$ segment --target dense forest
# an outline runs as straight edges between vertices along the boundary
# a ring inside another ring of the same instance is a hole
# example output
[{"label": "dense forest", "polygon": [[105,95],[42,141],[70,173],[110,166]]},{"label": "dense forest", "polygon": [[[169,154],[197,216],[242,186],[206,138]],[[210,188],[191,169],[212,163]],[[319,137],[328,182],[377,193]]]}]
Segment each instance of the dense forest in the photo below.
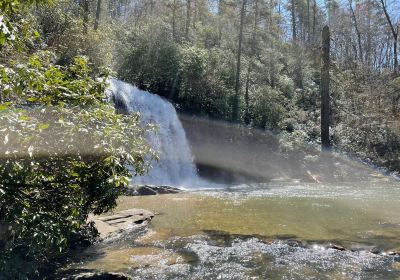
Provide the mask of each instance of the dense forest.
[{"label": "dense forest", "polygon": [[[65,251],[78,232],[90,230],[83,226],[89,212],[101,213],[113,207],[117,196],[113,189],[127,184],[128,171],[125,164],[133,164],[138,174],[143,174],[148,167],[146,155],[156,156],[144,139],[145,128],[138,126],[138,116],[116,115],[105,91],[108,77],[115,77],[169,99],[182,112],[239,123],[249,127],[271,130],[278,135],[288,150],[308,145],[319,147],[320,139],[321,32],[325,25],[329,26],[331,47],[330,64],[331,141],[333,148],[394,172],[400,172],[400,78],[398,56],[400,5],[394,0],[286,0],[70,0],[36,1],[0,0],[0,140],[2,144],[0,174],[0,214],[12,227],[5,230],[10,242],[0,245],[8,252],[0,256],[1,263],[6,266],[18,259],[41,263],[48,261],[48,255]],[[36,266],[25,267],[28,271],[19,270],[12,265],[8,267],[10,275],[35,273]],[[97,156],[81,157],[86,154],[82,139],[91,147],[95,144]],[[78,151],[65,151],[66,147],[84,147]],[[57,120],[49,126],[49,119]]]},{"label": "dense forest", "polygon": [[[273,130],[299,143],[319,143],[319,100],[321,36],[323,25],[329,25],[331,33],[331,110],[332,142],[335,147],[394,171],[399,169],[399,128],[396,119],[399,115],[400,105],[398,70],[398,5],[393,1],[376,0],[354,1],[270,1],[255,0],[239,1],[206,0],[166,1],[89,1],[55,1],[51,4],[38,2],[18,16],[18,32],[33,32],[33,37],[23,43],[26,53],[47,50],[54,54],[55,64],[66,65],[77,55],[86,56],[96,72],[106,68],[111,69],[114,76],[172,100],[180,110],[213,118],[235,121],[254,127]],[[4,46],[2,50],[3,60],[10,62],[16,55],[11,47]]]}]

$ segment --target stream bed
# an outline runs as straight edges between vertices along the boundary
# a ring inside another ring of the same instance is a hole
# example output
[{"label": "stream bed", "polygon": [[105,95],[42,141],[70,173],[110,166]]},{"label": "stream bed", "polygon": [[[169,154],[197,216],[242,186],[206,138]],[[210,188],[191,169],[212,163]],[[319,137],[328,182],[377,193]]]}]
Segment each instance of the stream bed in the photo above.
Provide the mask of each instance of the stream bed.
[{"label": "stream bed", "polygon": [[147,209],[157,214],[150,225],[139,229],[119,239],[108,240],[83,252],[78,263],[71,264],[68,268],[93,271],[123,272],[137,279],[400,279],[400,243],[400,183],[377,180],[368,182],[333,184],[308,184],[292,182],[276,182],[265,184],[242,185],[213,189],[193,190],[177,194],[135,197],[120,197],[117,210],[136,208]]}]

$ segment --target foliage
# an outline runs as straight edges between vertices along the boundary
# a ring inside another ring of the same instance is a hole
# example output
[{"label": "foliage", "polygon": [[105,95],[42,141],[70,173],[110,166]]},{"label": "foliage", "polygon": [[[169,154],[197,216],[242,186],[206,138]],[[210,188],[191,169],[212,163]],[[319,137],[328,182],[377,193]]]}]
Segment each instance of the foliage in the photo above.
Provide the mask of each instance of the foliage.
[{"label": "foliage", "polygon": [[179,96],[178,101],[185,110],[190,110],[190,112],[203,115],[208,115],[212,117],[227,119],[230,115],[230,99],[233,95],[233,89],[224,80],[224,54],[214,49],[208,51],[204,49],[190,46],[184,46],[180,48],[179,87]]},{"label": "foliage", "polygon": [[[209,9],[205,1],[197,0],[195,6],[180,5],[176,2],[160,1],[152,6],[143,2],[125,16],[128,20],[119,36],[117,72],[120,78],[172,100],[182,111],[230,121],[233,107],[235,78],[237,63],[238,43],[241,1],[219,1],[217,14]],[[240,81],[240,122],[260,128],[273,130],[282,136],[282,149],[299,147],[301,142],[320,144],[320,103],[319,90],[320,68],[319,55],[320,33],[326,17],[318,5],[310,8],[304,0],[286,7],[289,13],[293,10],[295,19],[287,23],[296,25],[296,38],[280,25],[287,20],[282,13],[278,13],[274,2],[248,0],[246,4],[246,10],[243,29]],[[374,6],[369,9],[357,11],[357,19],[366,34],[361,34],[361,43],[368,44],[360,47],[372,57],[360,58],[357,39],[352,32],[353,19],[344,11],[350,7],[332,5],[327,12],[339,15],[331,18],[332,39],[332,143],[339,149],[392,170],[398,170],[398,139],[400,134],[396,119],[399,113],[398,80],[385,70],[391,67],[391,62],[379,57],[377,43],[388,36],[380,26],[385,24],[381,8]],[[367,23],[363,18],[363,12],[369,20],[373,25]],[[391,60],[392,54],[388,49],[388,59]],[[371,62],[375,55],[375,65]]]},{"label": "foliage", "polygon": [[[138,125],[138,116],[116,115],[113,107],[108,103],[105,91],[107,75],[98,78],[94,77],[85,57],[76,57],[71,65],[64,67],[55,65],[51,62],[53,57],[51,53],[42,52],[30,56],[28,63],[15,62],[8,66],[0,66],[0,82],[3,102],[0,106],[0,129],[2,133],[2,140],[0,166],[0,215],[8,228],[5,233],[5,243],[1,260],[3,272],[10,277],[26,273],[14,262],[17,260],[26,262],[41,263],[58,253],[64,252],[72,242],[87,226],[86,222],[89,213],[99,214],[114,208],[120,189],[128,184],[128,180],[131,175],[127,168],[128,164],[133,166],[136,174],[143,174],[148,168],[147,156],[153,154],[144,137],[145,130]],[[35,270],[36,266],[32,264],[24,267]]]},{"label": "foliage", "polygon": [[279,126],[285,115],[286,111],[284,106],[287,101],[285,101],[285,97],[279,91],[267,86],[268,87],[261,88],[255,94],[255,103],[253,106],[253,115],[254,113],[253,121],[255,126],[263,128],[268,128],[275,129],[279,128]]},{"label": "foliage", "polygon": [[93,66],[96,71],[100,68],[105,67],[111,67],[113,63],[114,53],[116,28],[113,29],[110,24],[103,24],[102,29],[100,30],[86,29],[84,19],[79,16],[81,12],[80,1],[61,0],[55,1],[51,4],[45,4],[37,5],[36,12],[36,20],[38,24],[38,30],[41,35],[41,39],[45,44],[47,49],[51,50],[57,54],[57,63],[65,65],[71,62],[76,55],[83,55],[89,57]]},{"label": "foliage", "polygon": [[[175,44],[168,36],[165,29],[151,25],[142,30],[134,30],[134,34],[129,34],[128,47],[122,46],[122,61],[117,69],[120,77],[139,86],[139,87],[176,101],[183,110],[188,110],[194,113],[209,115],[214,117],[225,118],[229,115],[229,99],[232,94],[232,90],[224,80],[224,54],[215,49],[209,51],[191,46]],[[158,40],[164,44],[157,44]]]},{"label": "foliage", "polygon": [[23,49],[29,46],[35,45],[36,40],[39,36],[39,34],[35,28],[34,19],[31,14],[25,12],[30,5],[36,2],[46,2],[42,1],[31,0],[27,1],[11,0],[0,0],[0,54],[6,54],[10,55],[10,51]]},{"label": "foliage", "polygon": [[[333,140],[339,149],[344,149],[352,154],[393,171],[399,171],[400,147],[400,129],[398,121],[399,109],[397,105],[399,98],[397,94],[400,89],[397,79],[392,79],[390,73],[377,74],[373,71],[366,69],[351,70],[353,71],[336,72],[334,76],[333,90],[334,100],[334,136]],[[376,83],[371,83],[371,81],[376,81]]]},{"label": "foliage", "polygon": [[[167,97],[172,97],[176,94],[179,66],[179,58],[180,56],[178,46],[168,39],[165,29],[161,26],[156,29],[154,24],[139,30],[133,30],[137,32],[129,36],[127,40],[127,46],[122,46],[123,59],[119,68],[119,75],[129,81],[136,83],[139,87]],[[159,44],[154,42],[163,42]]]}]

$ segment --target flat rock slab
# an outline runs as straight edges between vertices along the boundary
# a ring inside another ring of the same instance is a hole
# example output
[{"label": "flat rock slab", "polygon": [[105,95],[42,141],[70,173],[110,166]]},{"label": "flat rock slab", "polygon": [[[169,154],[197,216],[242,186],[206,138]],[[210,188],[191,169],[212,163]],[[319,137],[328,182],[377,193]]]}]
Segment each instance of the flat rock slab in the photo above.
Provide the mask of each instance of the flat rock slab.
[{"label": "flat rock slab", "polygon": [[139,225],[149,221],[154,217],[153,213],[147,210],[141,209],[131,209],[117,212],[112,215],[103,216],[99,216],[89,215],[89,222],[92,221],[94,222],[99,233],[102,239],[110,237],[116,234],[131,230],[135,225]]},{"label": "flat rock slab", "polygon": [[66,278],[61,278],[64,280],[82,280],[80,279],[91,280],[128,280],[132,279],[132,278],[126,275],[117,273],[111,273],[105,272],[103,273],[83,273],[73,276]]},{"label": "flat rock slab", "polygon": [[136,186],[130,187],[124,190],[124,194],[128,196],[143,196],[150,195],[169,194],[174,194],[182,192],[183,191],[179,189],[174,187],[163,185],[165,186],[144,185],[138,185],[140,186]]}]

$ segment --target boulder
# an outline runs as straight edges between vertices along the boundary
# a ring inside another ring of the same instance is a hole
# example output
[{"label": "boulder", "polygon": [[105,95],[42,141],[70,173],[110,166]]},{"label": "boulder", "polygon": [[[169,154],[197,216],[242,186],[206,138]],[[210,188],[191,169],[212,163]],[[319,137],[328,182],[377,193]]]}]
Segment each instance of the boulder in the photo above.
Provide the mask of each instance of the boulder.
[{"label": "boulder", "polygon": [[138,185],[140,186],[135,186],[127,188],[124,190],[124,194],[128,196],[144,196],[149,195],[168,194],[175,194],[183,191],[179,189],[174,187],[168,186],[163,186],[143,185]]},{"label": "boulder", "polygon": [[103,216],[99,216],[89,215],[89,222],[94,222],[97,229],[102,239],[107,238],[119,233],[123,233],[125,231],[129,231],[137,225],[143,224],[149,221],[154,217],[153,213],[147,210],[141,209],[131,209],[127,210],[121,211],[115,213],[111,215]]}]

